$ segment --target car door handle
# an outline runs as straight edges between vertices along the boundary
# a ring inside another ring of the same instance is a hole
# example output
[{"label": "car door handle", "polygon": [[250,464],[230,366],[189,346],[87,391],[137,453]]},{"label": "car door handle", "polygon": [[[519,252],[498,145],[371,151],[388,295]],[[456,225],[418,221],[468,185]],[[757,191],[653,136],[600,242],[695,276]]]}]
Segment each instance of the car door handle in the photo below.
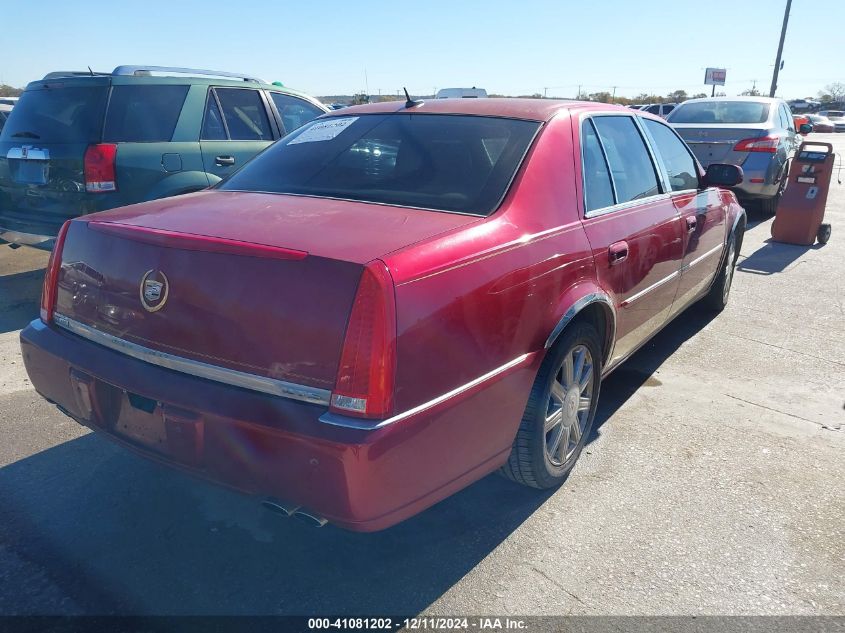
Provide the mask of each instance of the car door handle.
[{"label": "car door handle", "polygon": [[693,216],[686,216],[685,219],[687,231],[688,233],[692,233],[696,230],[698,222],[697,217]]},{"label": "car door handle", "polygon": [[215,161],[216,165],[221,166],[230,166],[235,164],[235,158],[232,156],[216,156]]},{"label": "car door handle", "polygon": [[629,252],[629,247],[627,242],[623,240],[610,245],[608,249],[608,257],[610,265],[613,266],[619,264],[627,259]]}]

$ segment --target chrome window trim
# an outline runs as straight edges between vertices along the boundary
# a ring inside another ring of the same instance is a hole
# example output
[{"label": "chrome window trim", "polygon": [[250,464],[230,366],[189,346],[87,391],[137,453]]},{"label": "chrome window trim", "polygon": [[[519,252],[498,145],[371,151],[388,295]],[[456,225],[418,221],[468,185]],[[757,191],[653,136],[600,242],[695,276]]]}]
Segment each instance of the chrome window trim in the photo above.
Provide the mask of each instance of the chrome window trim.
[{"label": "chrome window trim", "polygon": [[56,312],[53,318],[55,324],[68,331],[90,341],[133,358],[161,367],[208,380],[263,393],[318,405],[328,405],[331,397],[331,391],[252,374],[206,363],[147,348],[93,328]]},{"label": "chrome window trim", "polygon": [[673,194],[665,193],[655,195],[618,204],[593,210],[583,216],[588,219],[600,216],[653,202],[670,199]]},{"label": "chrome window trim", "polygon": [[426,410],[432,408],[522,364],[531,354],[526,353],[508,362],[473,380],[435,398],[401,413],[383,420],[373,420],[361,419],[340,415],[330,412],[325,413],[319,417],[319,421],[330,425],[361,430],[366,430],[370,431],[394,424]]},{"label": "chrome window trim", "polygon": [[[578,139],[580,160],[582,191],[581,200],[585,218],[590,218],[614,212],[651,201],[665,199],[670,196],[672,192],[667,190],[667,184],[663,179],[663,167],[656,160],[648,139],[644,134],[641,125],[638,120],[640,116],[635,113],[610,111],[591,111],[580,113],[578,117],[579,133]],[[641,138],[652,163],[660,193],[655,195],[615,204],[607,207],[587,211],[587,201],[586,182],[584,176],[585,158],[584,154],[583,129],[585,121],[590,121],[596,134],[609,173],[615,201],[619,199],[614,178],[605,150],[596,126],[592,122],[592,118],[620,116],[631,118]]]}]

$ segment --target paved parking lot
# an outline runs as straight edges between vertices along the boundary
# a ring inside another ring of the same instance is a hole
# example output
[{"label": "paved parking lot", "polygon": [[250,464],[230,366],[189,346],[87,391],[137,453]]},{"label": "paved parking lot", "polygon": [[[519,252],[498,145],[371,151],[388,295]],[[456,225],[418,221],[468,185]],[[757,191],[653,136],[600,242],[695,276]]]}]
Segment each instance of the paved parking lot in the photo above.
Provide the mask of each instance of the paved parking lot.
[{"label": "paved parking lot", "polygon": [[[492,476],[401,525],[378,534],[352,534],[329,526],[319,531],[265,512],[257,502],[155,466],[80,428],[37,396],[28,384],[19,355],[17,331],[37,314],[44,253],[0,248],[0,613],[265,614],[463,614],[845,614],[845,452],[845,186],[834,184],[826,213],[834,232],[828,246],[801,247],[770,243],[770,222],[752,212],[729,308],[714,320],[693,311],[685,313],[604,383],[595,434],[564,488],[541,494]],[[845,153],[845,135],[813,135],[832,139]]]}]

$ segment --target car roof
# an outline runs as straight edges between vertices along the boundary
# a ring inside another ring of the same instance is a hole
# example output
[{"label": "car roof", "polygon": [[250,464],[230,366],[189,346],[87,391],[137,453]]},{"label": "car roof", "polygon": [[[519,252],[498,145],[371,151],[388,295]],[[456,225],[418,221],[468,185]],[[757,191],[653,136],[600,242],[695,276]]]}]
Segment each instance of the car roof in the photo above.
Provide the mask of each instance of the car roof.
[{"label": "car roof", "polygon": [[280,92],[304,98],[319,103],[316,99],[305,93],[288,87],[253,79],[247,80],[221,77],[186,75],[115,75],[108,73],[81,74],[68,72],[67,74],[52,73],[41,79],[32,81],[26,86],[26,90],[41,88],[45,85],[58,83],[83,86],[88,83],[95,83],[117,85],[197,85],[248,88]]},{"label": "car roof", "polygon": [[414,107],[406,108],[403,100],[353,106],[332,112],[325,116],[345,117],[363,114],[392,113],[402,112],[409,114],[445,114],[502,117],[546,122],[562,111],[578,112],[597,111],[619,111],[630,115],[635,112],[625,106],[593,102],[566,100],[522,98],[489,98],[487,99],[436,99],[424,101]]}]

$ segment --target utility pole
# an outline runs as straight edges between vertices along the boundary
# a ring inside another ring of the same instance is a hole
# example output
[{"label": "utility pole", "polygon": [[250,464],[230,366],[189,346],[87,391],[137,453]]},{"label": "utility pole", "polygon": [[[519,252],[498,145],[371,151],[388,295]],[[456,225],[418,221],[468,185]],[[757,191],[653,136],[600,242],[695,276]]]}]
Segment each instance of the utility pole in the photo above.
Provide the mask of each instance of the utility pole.
[{"label": "utility pole", "polygon": [[778,75],[782,62],[782,54],[788,22],[792,0],[787,0],[783,21],[782,29],[779,42],[772,80],[769,96],[774,98],[777,88]]},{"label": "utility pole", "polygon": [[544,92],[544,98],[547,98],[547,93],[548,87],[545,87],[543,88]]},{"label": "utility pole", "polygon": [[615,102],[615,95],[617,87],[618,86],[613,86],[612,98],[612,102]]},{"label": "utility pole", "polygon": [[578,87],[578,91],[576,97],[576,99],[580,99],[581,97],[581,84],[579,84]]}]

